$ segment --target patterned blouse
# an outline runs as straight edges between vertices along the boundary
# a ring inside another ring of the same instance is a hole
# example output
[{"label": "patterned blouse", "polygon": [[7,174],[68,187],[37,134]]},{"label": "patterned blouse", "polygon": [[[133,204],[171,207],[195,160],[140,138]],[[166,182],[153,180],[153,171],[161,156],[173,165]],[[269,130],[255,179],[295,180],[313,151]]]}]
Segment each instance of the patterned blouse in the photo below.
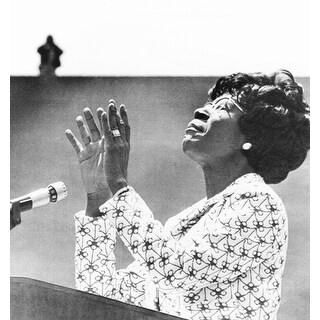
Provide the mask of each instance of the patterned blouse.
[{"label": "patterned blouse", "polygon": [[[282,201],[258,174],[250,173],[239,178],[220,193],[209,199],[203,199],[174,217],[170,218],[164,226],[154,218],[150,210],[131,186],[120,190],[99,209],[104,213],[101,217],[93,218],[85,216],[83,210],[75,215],[76,233],[75,261],[76,265],[76,287],[80,290],[168,313],[188,319],[234,320],[245,319],[260,320],[275,319],[280,302],[281,282],[286,256],[288,234],[287,217]],[[135,261],[124,270],[116,270],[114,252],[116,232],[133,255]]]}]

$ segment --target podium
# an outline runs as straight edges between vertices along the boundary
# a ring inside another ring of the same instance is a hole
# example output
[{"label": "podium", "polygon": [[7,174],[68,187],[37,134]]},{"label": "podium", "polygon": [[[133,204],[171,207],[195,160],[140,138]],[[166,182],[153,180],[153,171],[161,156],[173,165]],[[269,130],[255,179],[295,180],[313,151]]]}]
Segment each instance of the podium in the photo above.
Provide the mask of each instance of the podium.
[{"label": "podium", "polygon": [[121,302],[113,299],[106,298],[65,287],[56,285],[33,279],[20,277],[11,277],[10,282],[10,320],[59,320],[83,320],[87,319],[100,320],[176,320],[183,319],[174,316]]}]

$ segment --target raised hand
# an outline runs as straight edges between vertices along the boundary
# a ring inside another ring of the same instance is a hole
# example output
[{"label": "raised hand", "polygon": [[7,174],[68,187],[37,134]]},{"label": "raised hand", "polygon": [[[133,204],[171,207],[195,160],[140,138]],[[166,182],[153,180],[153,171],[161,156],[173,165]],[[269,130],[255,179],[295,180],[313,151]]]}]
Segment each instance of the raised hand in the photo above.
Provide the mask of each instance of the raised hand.
[{"label": "raised hand", "polygon": [[[80,143],[70,129],[66,130],[66,135],[77,154],[80,166],[81,175],[86,193],[87,193],[88,201],[86,212],[87,215],[99,215],[98,207],[110,198],[111,194],[105,175],[104,162],[105,164],[104,155],[104,145],[100,131],[94,119],[91,110],[88,108],[84,108],[84,117],[78,116],[76,120],[82,142]],[[98,118],[101,126],[101,117],[104,111],[101,107],[97,111]]]},{"label": "raised hand", "polygon": [[102,128],[105,144],[105,162],[104,167],[108,184],[113,194],[123,187],[127,186],[127,171],[129,158],[130,144],[130,128],[126,109],[124,105],[120,105],[120,113],[118,112],[114,101],[110,100],[108,108],[108,116],[106,112],[101,115]]}]

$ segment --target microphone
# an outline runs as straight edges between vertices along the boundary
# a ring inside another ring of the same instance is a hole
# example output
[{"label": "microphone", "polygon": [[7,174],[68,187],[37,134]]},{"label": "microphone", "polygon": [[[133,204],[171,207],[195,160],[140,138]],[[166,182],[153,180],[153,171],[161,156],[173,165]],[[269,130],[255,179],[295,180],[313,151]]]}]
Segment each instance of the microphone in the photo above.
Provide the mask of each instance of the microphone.
[{"label": "microphone", "polygon": [[12,207],[12,203],[18,202],[19,206],[20,212],[28,211],[36,207],[44,206],[51,202],[54,203],[64,199],[67,197],[67,191],[66,187],[64,183],[60,181],[61,182],[56,182],[49,185],[45,188],[42,188],[21,197],[10,200],[10,211]]}]

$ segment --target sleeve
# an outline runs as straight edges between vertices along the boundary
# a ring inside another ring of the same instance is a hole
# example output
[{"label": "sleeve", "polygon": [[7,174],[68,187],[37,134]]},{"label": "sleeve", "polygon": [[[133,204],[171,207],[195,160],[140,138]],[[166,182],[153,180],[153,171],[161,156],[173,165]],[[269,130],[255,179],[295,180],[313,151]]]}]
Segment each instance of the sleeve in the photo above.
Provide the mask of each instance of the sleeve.
[{"label": "sleeve", "polygon": [[215,219],[208,217],[205,229],[198,232],[188,233],[182,240],[178,241],[165,236],[161,223],[155,220],[150,210],[133,188],[129,187],[116,195],[102,206],[100,208],[115,226],[121,238],[136,260],[144,264],[147,268],[153,281],[163,290],[188,290],[201,288],[213,282],[228,280],[238,276],[251,268],[255,268],[264,261],[271,257],[274,252],[275,236],[271,236],[277,232],[277,226],[272,224],[268,219],[271,213],[271,199],[269,194],[263,194],[252,197],[244,195],[226,208],[220,208],[221,212]]},{"label": "sleeve", "polygon": [[76,289],[98,295],[149,308],[154,309],[153,297],[145,297],[146,274],[146,270],[137,263],[132,263],[127,269],[116,270],[114,250],[116,241],[116,231],[105,216],[94,218],[85,216],[83,210],[75,215],[76,242],[75,245],[75,261]]}]

